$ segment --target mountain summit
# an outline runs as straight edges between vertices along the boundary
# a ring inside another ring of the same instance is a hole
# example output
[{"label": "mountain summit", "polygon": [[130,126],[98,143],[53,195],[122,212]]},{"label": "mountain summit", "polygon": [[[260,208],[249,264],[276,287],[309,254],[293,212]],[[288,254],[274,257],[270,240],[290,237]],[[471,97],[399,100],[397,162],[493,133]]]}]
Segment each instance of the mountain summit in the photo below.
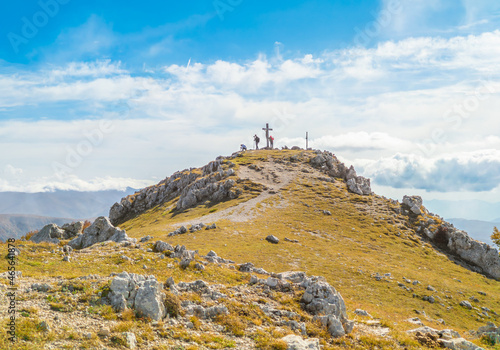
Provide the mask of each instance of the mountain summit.
[{"label": "mountain summit", "polygon": [[[420,239],[433,244],[435,248],[449,255],[470,269],[500,280],[500,259],[497,251],[486,244],[472,239],[465,232],[458,230],[451,224],[426,209],[421,198],[417,196],[405,196],[401,204],[372,193],[369,179],[357,175],[353,167],[348,167],[337,159],[332,153],[325,151],[263,151],[257,152],[238,152],[229,157],[219,157],[202,168],[185,170],[177,172],[154,186],[145,188],[123,199],[112,206],[109,216],[113,224],[118,225],[153,208],[170,203],[170,213],[176,216],[197,207],[212,207],[216,210],[218,204],[225,202],[231,206],[220,213],[208,215],[202,214],[199,219],[214,221],[235,218],[234,212],[244,208],[250,209],[273,195],[279,206],[283,193],[290,184],[299,181],[312,181],[319,198],[334,194],[327,187],[333,185],[337,189],[345,189],[346,199],[358,201],[357,210],[365,211],[376,203],[382,211],[384,207],[390,212],[389,223],[398,223],[393,229],[401,236],[401,230],[407,231],[406,236],[416,235]],[[364,207],[358,203],[366,203]]]}]

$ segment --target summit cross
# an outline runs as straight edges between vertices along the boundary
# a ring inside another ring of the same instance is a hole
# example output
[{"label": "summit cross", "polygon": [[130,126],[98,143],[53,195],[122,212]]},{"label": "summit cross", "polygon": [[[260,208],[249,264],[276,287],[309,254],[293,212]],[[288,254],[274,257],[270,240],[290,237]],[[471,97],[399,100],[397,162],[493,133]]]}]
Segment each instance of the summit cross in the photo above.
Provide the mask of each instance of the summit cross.
[{"label": "summit cross", "polygon": [[271,131],[274,129],[270,128],[269,129],[269,125],[270,124],[266,123],[266,128],[262,128],[262,130],[266,131],[266,136],[267,148],[269,148],[269,131]]}]

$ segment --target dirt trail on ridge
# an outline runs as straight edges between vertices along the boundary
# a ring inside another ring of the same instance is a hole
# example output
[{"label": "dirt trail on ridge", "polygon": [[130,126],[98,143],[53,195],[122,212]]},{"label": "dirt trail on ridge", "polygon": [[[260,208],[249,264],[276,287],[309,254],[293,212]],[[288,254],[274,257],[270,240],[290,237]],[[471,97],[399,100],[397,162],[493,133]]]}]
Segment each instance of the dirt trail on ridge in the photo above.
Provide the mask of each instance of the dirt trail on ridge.
[{"label": "dirt trail on ridge", "polygon": [[[195,224],[200,222],[211,223],[224,219],[236,222],[243,222],[252,219],[255,215],[256,205],[273,196],[279,196],[280,202],[276,207],[286,207],[287,203],[282,197],[279,191],[288,185],[300,175],[306,167],[302,164],[294,166],[271,162],[266,162],[255,166],[241,166],[235,175],[242,179],[247,179],[251,181],[265,186],[267,189],[261,193],[256,197],[232,207],[216,212],[185,222],[175,224],[176,227],[183,225]],[[317,172],[319,177],[321,173],[307,166],[307,172],[313,173]]]}]

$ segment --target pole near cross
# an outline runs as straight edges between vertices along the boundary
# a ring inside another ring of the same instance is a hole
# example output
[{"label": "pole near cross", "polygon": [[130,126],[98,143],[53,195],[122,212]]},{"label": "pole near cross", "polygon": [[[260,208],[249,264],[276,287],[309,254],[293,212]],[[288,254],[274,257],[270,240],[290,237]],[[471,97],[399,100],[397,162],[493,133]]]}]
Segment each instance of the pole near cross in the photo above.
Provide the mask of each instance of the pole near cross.
[{"label": "pole near cross", "polygon": [[269,129],[269,125],[270,124],[266,123],[266,128],[263,128],[261,129],[266,131],[266,138],[267,144],[267,148],[269,148],[269,131],[271,131],[274,129],[270,128]]}]

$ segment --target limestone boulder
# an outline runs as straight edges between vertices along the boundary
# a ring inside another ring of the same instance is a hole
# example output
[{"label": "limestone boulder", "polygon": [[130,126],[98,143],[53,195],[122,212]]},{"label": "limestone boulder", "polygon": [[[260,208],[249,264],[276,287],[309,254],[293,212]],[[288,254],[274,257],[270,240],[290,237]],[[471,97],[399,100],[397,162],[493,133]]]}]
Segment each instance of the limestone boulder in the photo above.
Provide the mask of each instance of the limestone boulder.
[{"label": "limestone boulder", "polygon": [[166,315],[165,305],[164,307],[165,294],[162,292],[163,288],[163,284],[157,281],[154,276],[144,276],[126,272],[122,272],[114,277],[110,285],[110,293],[105,297],[105,302],[109,304],[118,312],[124,311],[127,307],[135,309],[138,314],[142,317],[146,317],[156,321],[163,319]]},{"label": "limestone boulder", "polygon": [[371,188],[370,179],[360,176],[356,176],[358,177],[351,178],[347,181],[348,190],[359,195],[369,195],[372,193]]},{"label": "limestone boulder", "polygon": [[422,213],[421,209],[423,202],[422,198],[419,196],[404,196],[402,201],[403,205],[407,207],[413,214],[417,215],[421,215]]},{"label": "limestone boulder", "polygon": [[30,240],[36,243],[46,242],[58,244],[62,238],[64,240],[65,231],[61,228],[54,224],[49,224],[45,226],[41,230],[30,238]]},{"label": "limestone boulder", "polygon": [[440,343],[442,347],[449,349],[456,350],[483,350],[485,349],[481,347],[471,342],[470,342],[463,338],[454,338],[456,339],[444,340],[440,340],[439,343]]},{"label": "limestone boulder", "polygon": [[275,236],[273,235],[269,235],[266,237],[266,241],[271,242],[269,243],[277,244],[279,243],[279,239]]},{"label": "limestone boulder", "polygon": [[111,224],[110,220],[106,217],[100,217],[95,220],[93,224],[86,228],[83,234],[70,241],[68,244],[70,246],[74,249],[83,249],[91,246],[97,243],[108,241],[111,241],[119,243],[122,242],[135,242],[135,240],[130,239],[127,235],[125,231],[115,227]]},{"label": "limestone boulder", "polygon": [[62,228],[65,232],[65,239],[69,239],[77,236],[82,234],[83,232],[84,222],[82,221],[76,221],[78,222],[63,224]]},{"label": "limestone boulder", "polygon": [[306,339],[306,340],[301,337],[301,336],[291,334],[286,336],[281,339],[282,340],[287,344],[287,350],[320,350],[319,340],[316,338]]},{"label": "limestone boulder", "polygon": [[450,235],[447,246],[450,252],[457,255],[468,262],[480,267],[486,274],[500,281],[500,257],[498,251],[494,248],[485,243],[477,241],[471,238],[466,232],[458,230],[454,230]]},{"label": "limestone boulder", "polygon": [[310,284],[306,289],[301,301],[304,305],[305,310],[316,316],[315,318],[323,323],[333,337],[340,337],[351,332],[355,323],[348,320],[345,303],[341,295],[330,285],[326,282],[322,281],[318,281]]},{"label": "limestone boulder", "polygon": [[165,295],[162,291],[163,285],[154,279],[148,279],[138,286],[138,287],[134,301],[134,306],[139,315],[144,317],[148,317],[156,321],[163,319],[166,315],[166,311],[164,303]]},{"label": "limestone boulder", "polygon": [[174,251],[174,247],[167,243],[162,241],[158,241],[154,244],[153,249],[153,251],[156,252],[162,253],[166,251]]}]

